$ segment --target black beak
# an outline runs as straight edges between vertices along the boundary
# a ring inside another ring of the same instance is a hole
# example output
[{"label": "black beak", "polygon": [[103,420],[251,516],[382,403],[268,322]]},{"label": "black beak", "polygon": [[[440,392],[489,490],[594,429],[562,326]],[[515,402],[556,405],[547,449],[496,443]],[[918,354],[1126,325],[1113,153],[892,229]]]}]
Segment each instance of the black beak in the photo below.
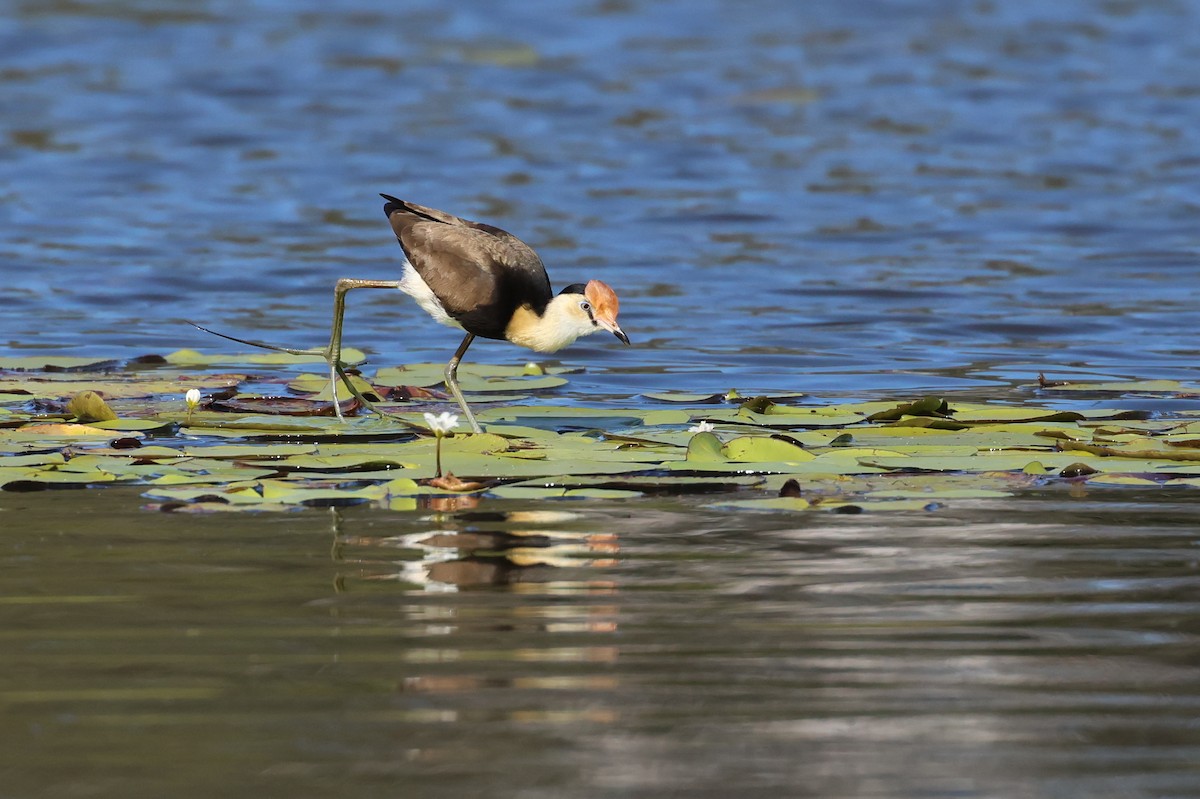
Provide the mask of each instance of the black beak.
[{"label": "black beak", "polygon": [[625,344],[628,345],[631,343],[627,335],[618,327],[613,332],[615,336]]}]

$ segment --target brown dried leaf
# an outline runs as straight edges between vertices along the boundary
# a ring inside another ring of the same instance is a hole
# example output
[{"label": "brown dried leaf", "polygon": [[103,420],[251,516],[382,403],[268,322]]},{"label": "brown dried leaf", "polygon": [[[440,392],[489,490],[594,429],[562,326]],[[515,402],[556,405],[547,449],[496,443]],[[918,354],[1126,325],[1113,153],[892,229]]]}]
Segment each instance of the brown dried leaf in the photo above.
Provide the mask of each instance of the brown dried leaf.
[{"label": "brown dried leaf", "polygon": [[454,475],[450,472],[440,477],[433,478],[427,483],[431,487],[451,491],[463,492],[470,491],[478,491],[487,487],[484,483],[473,481],[464,481]]}]

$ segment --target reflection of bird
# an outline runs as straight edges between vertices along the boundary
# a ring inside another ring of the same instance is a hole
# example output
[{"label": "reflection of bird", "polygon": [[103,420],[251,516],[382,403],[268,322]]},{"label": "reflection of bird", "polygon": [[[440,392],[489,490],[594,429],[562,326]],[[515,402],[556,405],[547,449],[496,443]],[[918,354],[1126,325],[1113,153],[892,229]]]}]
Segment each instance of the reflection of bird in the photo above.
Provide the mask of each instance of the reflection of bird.
[{"label": "reflection of bird", "polygon": [[572,285],[553,295],[545,268],[534,250],[510,233],[490,225],[469,221],[440,211],[403,201],[385,194],[385,211],[406,258],[401,281],[339,279],[335,289],[335,314],[330,344],[324,353],[331,366],[331,376],[344,372],[340,361],[342,325],[346,291],[357,288],[398,288],[413,297],[436,321],[465,330],[467,334],[445,369],[446,384],[476,432],[482,432],[456,381],[458,364],[475,337],[503,339],[538,352],[554,352],[591,333],[606,329],[626,344],[630,341],[617,323],[618,297],[609,286],[598,280]]}]

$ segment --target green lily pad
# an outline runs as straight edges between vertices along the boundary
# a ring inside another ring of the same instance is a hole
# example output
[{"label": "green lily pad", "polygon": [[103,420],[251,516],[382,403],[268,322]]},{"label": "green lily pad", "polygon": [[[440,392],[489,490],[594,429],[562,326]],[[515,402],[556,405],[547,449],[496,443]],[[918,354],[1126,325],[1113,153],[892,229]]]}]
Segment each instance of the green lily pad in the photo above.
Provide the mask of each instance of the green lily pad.
[{"label": "green lily pad", "polygon": [[[750,398],[739,407],[706,403],[704,410],[559,406],[522,401],[505,392],[562,385],[561,368],[466,366],[460,371],[465,384],[478,383],[489,393],[472,397],[489,432],[452,435],[441,442],[442,469],[482,484],[470,496],[471,502],[557,498],[585,500],[716,493],[716,507],[782,511],[808,509],[839,513],[932,509],[944,503],[1000,500],[1024,488],[1070,479],[1096,488],[1200,484],[1200,423],[1186,412],[1149,414],[1112,408],[1049,409],[1030,404],[971,403],[932,399],[823,405],[784,405],[782,396]],[[241,382],[283,384],[280,377],[186,375],[168,367],[143,365],[137,374],[76,374],[31,371],[4,377],[14,385],[39,385],[38,391],[0,396],[0,417],[0,481],[9,491],[118,482],[139,484],[166,510],[222,511],[365,503],[377,508],[414,510],[432,495],[453,496],[424,484],[436,472],[437,446],[421,413],[426,402],[388,403],[394,418],[381,419],[364,411],[347,419],[262,413]],[[36,419],[29,398],[58,399],[91,390],[122,418],[83,425],[68,423],[66,413]],[[180,397],[184,389],[210,378],[237,398],[217,399],[188,414]],[[399,386],[442,381],[442,363],[378,371]],[[803,497],[736,497],[739,488],[753,487],[777,493],[786,480],[796,480]],[[291,380],[292,391],[327,391],[327,379],[321,373]],[[718,426],[715,432],[691,433],[697,415]],[[698,396],[731,402],[730,393]]]},{"label": "green lily pad", "polygon": [[1185,386],[1178,381],[1170,380],[1147,380],[1143,381],[1108,382],[1104,383],[1068,383],[1059,385],[1047,386],[1045,390],[1060,391],[1071,391],[1126,394],[1131,393],[1174,393],[1187,391],[1191,392],[1200,391],[1200,387],[1192,386]]},{"label": "green lily pad", "polygon": [[648,399],[666,402],[692,404],[701,404],[718,403],[726,401],[726,395],[721,393],[696,393],[674,392],[650,392],[642,395]]},{"label": "green lily pad", "polygon": [[928,501],[934,499],[945,499],[949,498],[960,499],[1003,498],[1011,496],[1013,492],[979,488],[946,488],[915,492],[902,489],[882,490],[868,492],[864,496],[869,499],[912,499]]},{"label": "green lily pad", "polygon": [[53,466],[64,463],[65,459],[60,451],[4,456],[0,463],[5,468],[25,467],[36,466],[40,467]]},{"label": "green lily pad", "polygon": [[646,413],[642,418],[643,424],[648,426],[669,425],[681,425],[691,423],[691,416],[688,412],[679,410],[660,410]]},{"label": "green lily pad", "polygon": [[[35,423],[12,429],[0,430],[0,438],[14,440],[27,440],[34,439],[46,441],[55,440],[67,441],[84,438],[101,439],[107,439],[113,436],[112,432],[91,424],[61,423]],[[140,433],[131,432],[130,435],[140,436]]]},{"label": "green lily pad", "polygon": [[728,463],[729,459],[724,455],[722,442],[711,432],[702,432],[694,435],[689,442],[685,459],[690,463]]},{"label": "green lily pad", "polygon": [[484,393],[495,392],[532,391],[554,388],[564,385],[568,382],[565,378],[551,375],[535,377],[502,378],[498,377],[482,378],[469,375],[465,377],[460,375],[459,381],[460,387],[464,392]]},{"label": "green lily pad", "polygon": [[[544,368],[536,364],[514,366],[469,363],[459,366],[458,379],[463,392],[528,391],[557,387],[565,384],[567,380],[557,375],[568,371],[562,369]],[[396,367],[379,368],[372,379],[373,384],[386,387],[412,386],[427,388],[444,384],[445,364],[420,363]]]},{"label": "green lily pad", "polygon": [[1147,486],[1156,487],[1160,484],[1154,480],[1137,476],[1129,475],[1099,474],[1088,478],[1087,482],[1089,486],[1111,485],[1116,486]]},{"label": "green lily pad", "polygon": [[164,432],[173,426],[172,422],[159,419],[142,419],[127,418],[89,422],[89,425],[98,429],[116,432],[123,432],[127,433],[134,432],[150,434]]},{"label": "green lily pad", "polygon": [[[312,363],[325,363],[324,356],[317,354],[297,355],[273,351],[226,354],[206,354],[192,349],[181,349],[164,356],[166,362],[172,365],[195,367],[229,364],[238,365],[248,364],[266,366],[281,366]],[[346,347],[341,350],[341,361],[346,364],[358,364],[366,360],[366,355],[360,350]]]},{"label": "green lily pad", "polygon": [[874,422],[898,420],[905,416],[932,416],[939,417],[946,416],[952,413],[943,397],[928,396],[910,403],[904,403],[888,409],[878,411],[867,416],[867,421]]},{"label": "green lily pad", "polygon": [[712,504],[707,507],[741,509],[759,511],[799,511],[812,509],[812,505],[808,500],[798,497],[774,497],[758,499],[732,500]]},{"label": "green lily pad", "polygon": [[83,371],[89,369],[101,369],[111,367],[119,362],[109,359],[100,359],[84,357],[35,355],[18,357],[0,357],[0,370],[29,371],[60,370]]},{"label": "green lily pad", "polygon": [[68,403],[66,410],[75,417],[77,421],[81,423],[113,421],[118,418],[101,396],[92,390],[85,390],[75,394]]},{"label": "green lily pad", "polygon": [[[83,373],[0,374],[0,395],[11,393],[15,399],[58,399],[74,395],[82,391],[94,391],[107,400],[152,397],[156,395],[183,395],[190,387],[209,392],[233,387],[245,379],[245,375],[199,375],[176,373],[169,377],[135,374]],[[177,406],[183,408],[182,397]]]},{"label": "green lily pad", "polygon": [[730,440],[721,450],[727,460],[735,462],[763,462],[767,461],[790,462],[814,461],[816,455],[792,443],[767,436],[743,436]]},{"label": "green lily pad", "polygon": [[523,486],[501,486],[488,490],[489,494],[498,498],[511,499],[552,499],[556,498],[579,499],[591,498],[598,499],[620,499],[641,497],[642,493],[638,491],[609,489]]},{"label": "green lily pad", "polygon": [[[330,379],[328,374],[302,374],[293,379],[287,384],[289,389],[293,392],[310,395],[313,400],[331,401]],[[381,401],[373,386],[366,380],[360,376],[351,374],[350,379],[355,388],[368,399],[374,401]],[[350,399],[354,396],[341,379],[335,382],[338,401],[344,401]]]},{"label": "green lily pad", "polygon": [[361,455],[351,454],[329,455],[292,455],[273,462],[274,467],[286,472],[313,472],[355,474],[361,471],[402,468],[415,468],[416,463],[407,463],[395,457],[384,457],[380,455]]}]

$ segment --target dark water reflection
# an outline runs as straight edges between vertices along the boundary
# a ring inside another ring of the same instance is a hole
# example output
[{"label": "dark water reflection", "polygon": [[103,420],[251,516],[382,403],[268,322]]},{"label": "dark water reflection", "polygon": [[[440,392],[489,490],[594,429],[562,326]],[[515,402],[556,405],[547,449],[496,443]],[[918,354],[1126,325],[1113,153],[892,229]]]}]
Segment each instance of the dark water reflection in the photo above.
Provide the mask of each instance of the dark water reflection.
[{"label": "dark water reflection", "polygon": [[542,796],[935,796],[1195,796],[1199,758],[1196,507],[1180,494],[1061,496],[1052,516],[1039,496],[865,523],[862,517],[737,517],[676,502],[493,504],[490,511],[392,513],[346,510],[337,521],[319,512],[256,517],[253,524],[138,512],[127,490],[89,492],[90,508],[113,524],[103,530],[53,521],[53,494],[16,495],[5,503],[6,517],[25,519],[0,564],[7,599],[1,601],[0,702],[4,708],[6,793],[16,796],[313,793]]},{"label": "dark water reflection", "polygon": [[[558,286],[596,274],[618,287],[632,350],[589,339],[561,356],[589,369],[555,399],[628,404],[644,392],[778,389],[856,398],[931,390],[1010,399],[1037,375],[1197,379],[1200,66],[1197,2],[778,2],[759,0],[333,3],[13,0],[0,20],[0,351],[128,357],[186,347],[224,349],[181,322],[190,317],[236,334],[302,346],[322,344],[335,277],[394,277],[398,256],[374,193],[383,190],[505,226],[540,248]],[[135,495],[119,490],[0,499],[1,795],[212,795],[304,793],[562,796],[1197,796],[1196,504],[1185,494],[1052,495],[884,520],[732,516],[687,503],[590,506],[562,525],[347,511],[337,540],[322,512],[228,522],[137,512]],[[346,342],[373,351],[375,364],[445,359],[455,341],[400,296],[353,297]],[[481,360],[519,363],[526,355],[494,343],[471,350]]]}]

